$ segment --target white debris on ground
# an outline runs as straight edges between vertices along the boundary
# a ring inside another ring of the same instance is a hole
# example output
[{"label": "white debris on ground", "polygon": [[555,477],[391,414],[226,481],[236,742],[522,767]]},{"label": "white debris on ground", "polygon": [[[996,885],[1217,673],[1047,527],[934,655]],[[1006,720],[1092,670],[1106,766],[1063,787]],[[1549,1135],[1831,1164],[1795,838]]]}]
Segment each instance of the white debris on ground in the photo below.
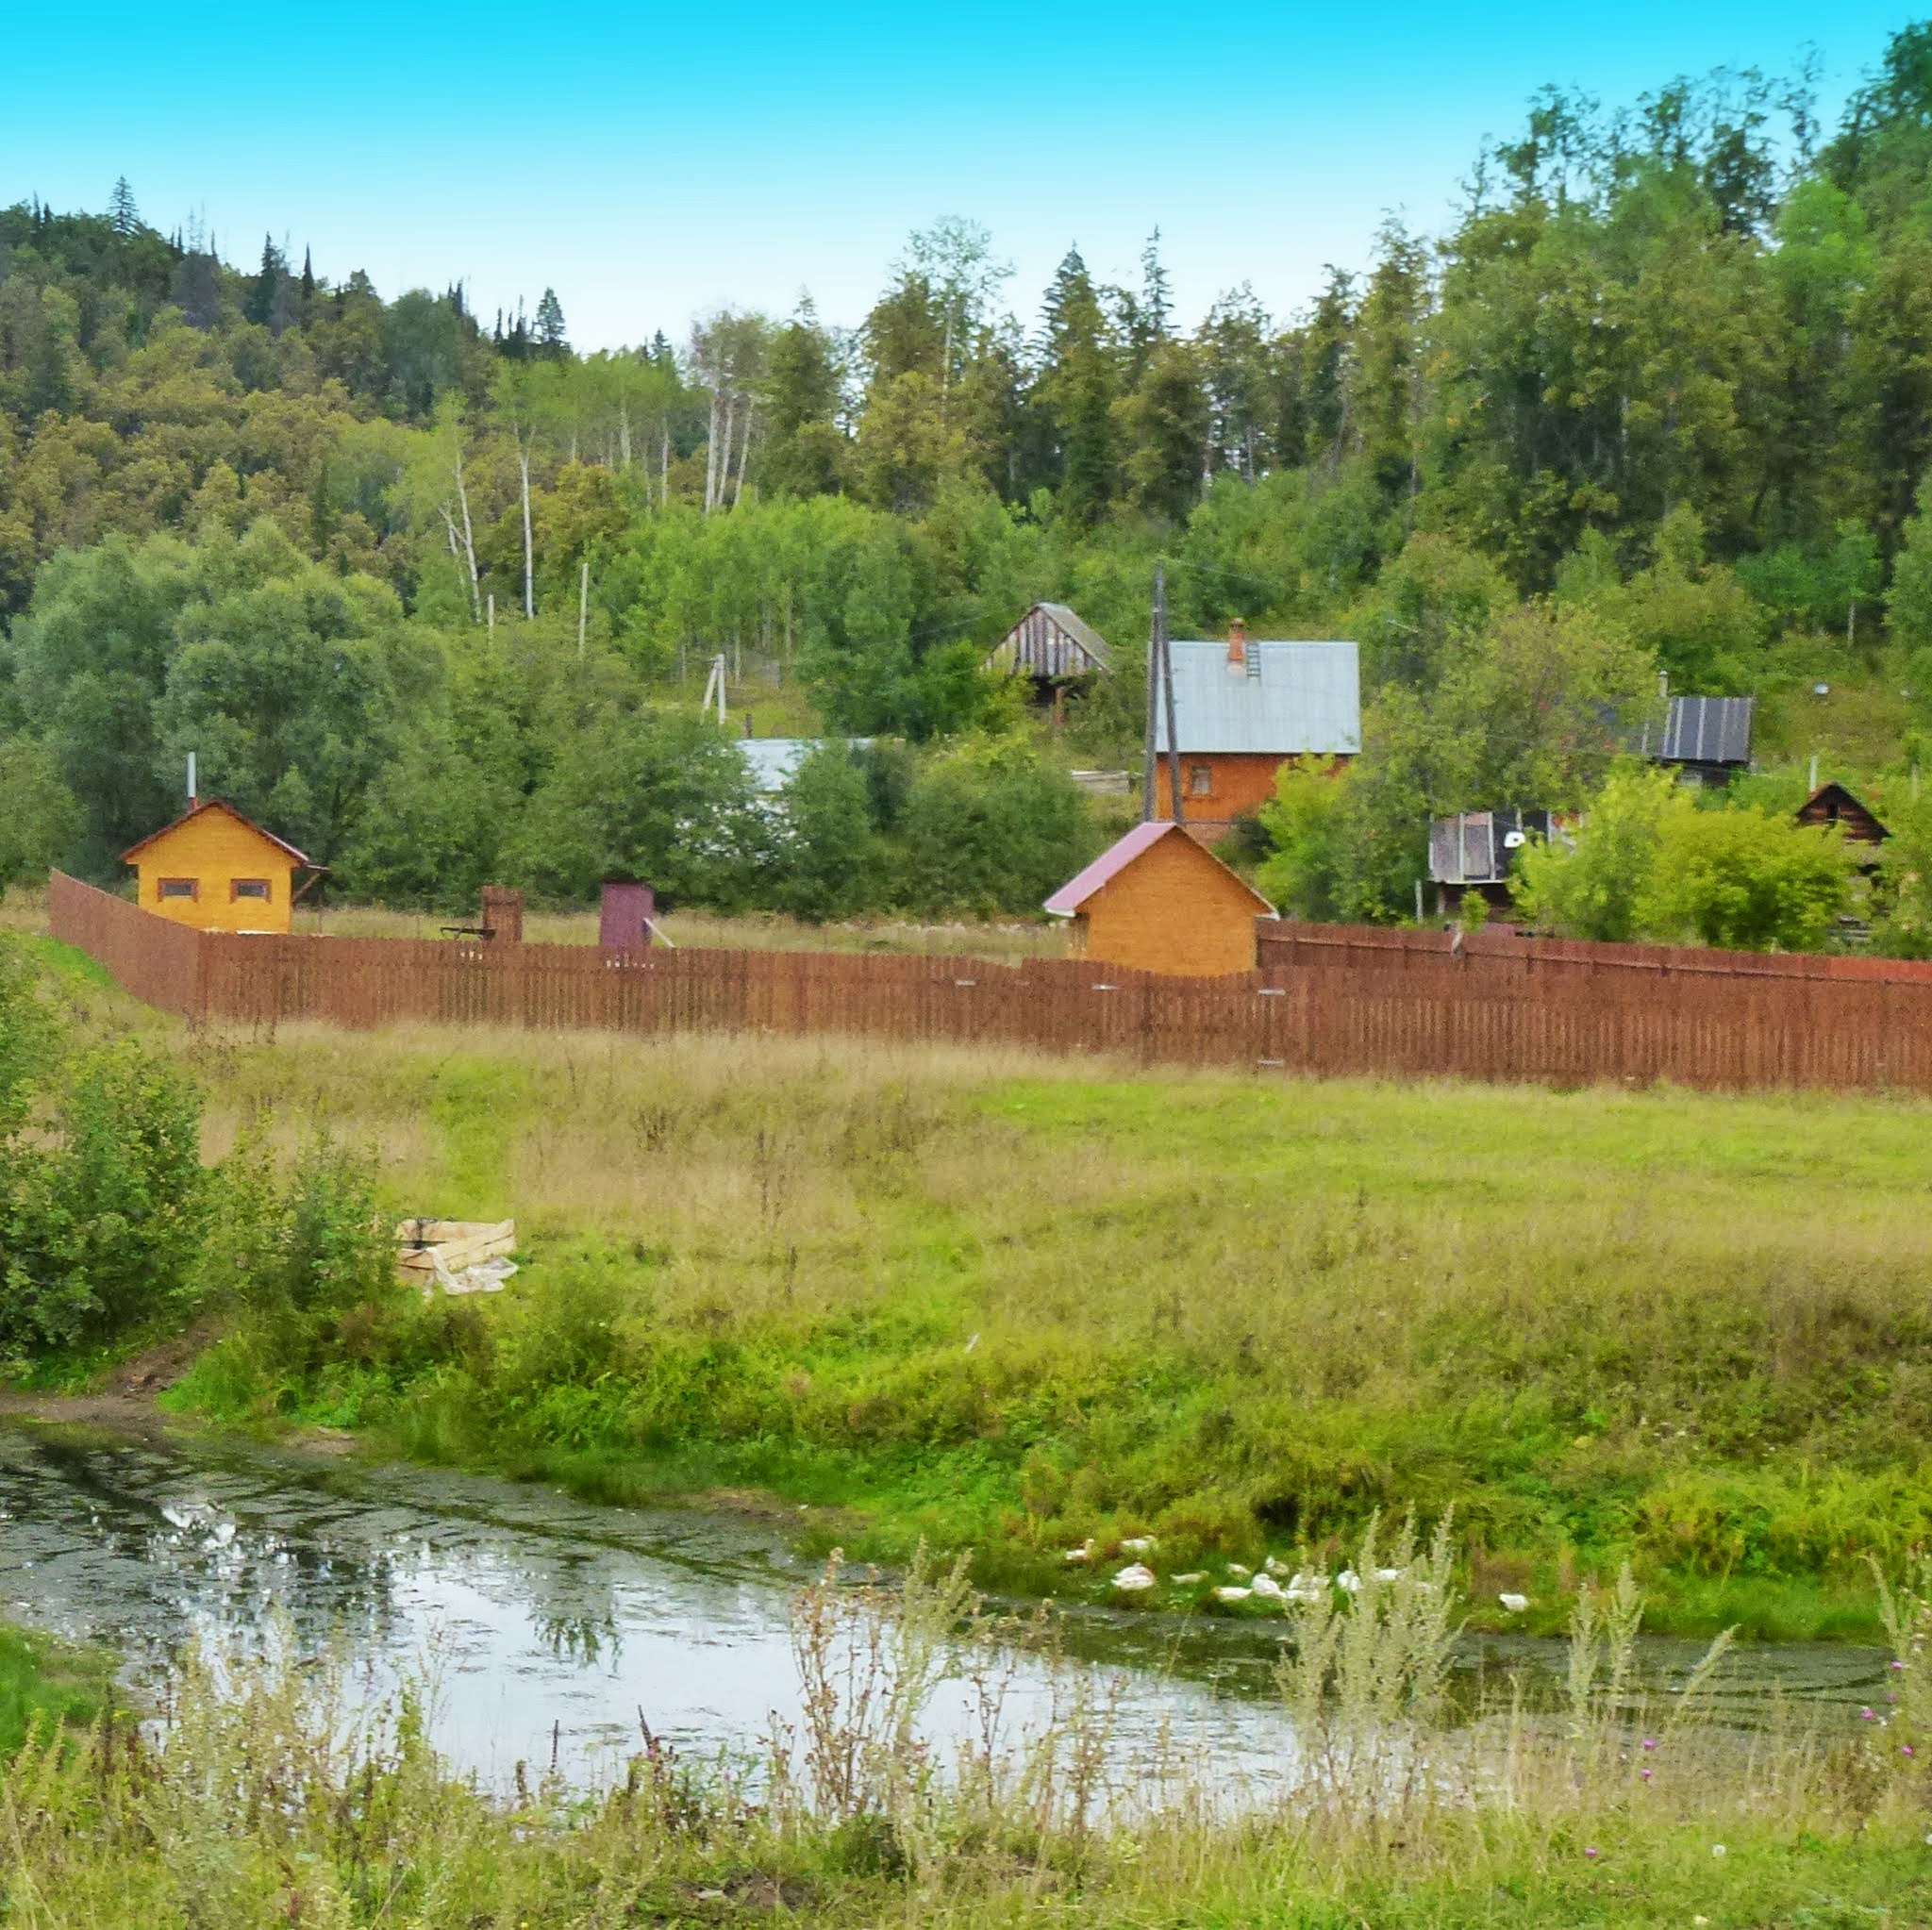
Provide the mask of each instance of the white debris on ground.
[{"label": "white debris on ground", "polygon": [[506,1256],[496,1256],[452,1273],[439,1258],[433,1268],[433,1280],[446,1295],[499,1292],[518,1270],[517,1265]]}]

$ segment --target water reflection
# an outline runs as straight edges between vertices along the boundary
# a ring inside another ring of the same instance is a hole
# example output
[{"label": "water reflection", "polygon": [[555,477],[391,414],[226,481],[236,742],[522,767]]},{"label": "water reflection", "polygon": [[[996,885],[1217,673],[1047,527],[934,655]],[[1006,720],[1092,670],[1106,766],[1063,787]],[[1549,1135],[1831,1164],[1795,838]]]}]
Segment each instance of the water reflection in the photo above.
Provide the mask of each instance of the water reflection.
[{"label": "water reflection", "polygon": [[[648,1728],[689,1755],[747,1750],[798,1705],[786,1603],[802,1572],[779,1540],[757,1526],[690,1511],[596,1508],[541,1489],[419,1469],[366,1469],[227,1442],[114,1437],[0,1423],[0,1614],[123,1649],[137,1684],[155,1685],[183,1641],[261,1642],[279,1624],[307,1655],[346,1643],[365,1695],[386,1697],[405,1675],[427,1672],[437,1686],[431,1733],[453,1761],[501,1784],[522,1761],[601,1773]],[[1066,1619],[1066,1647],[1089,1668],[1118,1683],[1117,1746],[1153,1761],[1174,1751],[1264,1775],[1292,1749],[1269,1684],[1278,1637],[1268,1625],[1179,1622],[1153,1616],[1091,1610]],[[1772,1689],[1847,1719],[1885,1683],[1884,1658],[1869,1649],[1760,1647],[1740,1652],[1721,1690],[1734,1721],[1748,1725]],[[1549,1643],[1498,1638],[1467,1643],[1461,1661],[1465,1685],[1560,1671]],[[1053,1722],[1057,1689],[1043,1667],[1020,1660],[1007,1693],[1007,1720],[1020,1726]],[[949,1681],[934,1705],[936,1739],[964,1739],[975,1722],[974,1689]],[[1700,1644],[1651,1642],[1644,1653],[1652,1680],[1665,1689],[1694,1666]]]}]

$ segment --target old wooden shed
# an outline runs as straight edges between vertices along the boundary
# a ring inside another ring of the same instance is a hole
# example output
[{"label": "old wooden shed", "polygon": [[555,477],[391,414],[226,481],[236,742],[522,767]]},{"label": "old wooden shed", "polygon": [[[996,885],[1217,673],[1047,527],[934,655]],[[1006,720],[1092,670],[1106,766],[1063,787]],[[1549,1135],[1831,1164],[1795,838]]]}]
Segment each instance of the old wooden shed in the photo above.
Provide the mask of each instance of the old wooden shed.
[{"label": "old wooden shed", "polygon": [[1795,813],[1796,822],[1803,825],[1817,826],[1838,825],[1847,844],[1867,847],[1859,861],[1859,869],[1869,869],[1877,862],[1876,852],[1890,833],[1874,813],[1840,784],[1830,781],[1815,790]]},{"label": "old wooden shed", "polygon": [[1278,915],[1266,899],[1172,820],[1140,824],[1044,903],[1049,914],[1072,920],[1074,955],[1108,964],[1175,975],[1207,976],[1254,970],[1257,957],[1256,920]]},{"label": "old wooden shed", "polygon": [[986,658],[986,669],[1031,679],[1041,701],[1054,701],[1064,689],[1111,672],[1114,666],[1112,648],[1092,626],[1066,605],[1043,602],[1035,604],[1006,635]]},{"label": "old wooden shed", "polygon": [[121,861],[137,866],[137,903],[148,911],[206,931],[285,933],[291,929],[295,873],[311,864],[303,853],[218,799],[196,802],[183,816],[125,850]]}]

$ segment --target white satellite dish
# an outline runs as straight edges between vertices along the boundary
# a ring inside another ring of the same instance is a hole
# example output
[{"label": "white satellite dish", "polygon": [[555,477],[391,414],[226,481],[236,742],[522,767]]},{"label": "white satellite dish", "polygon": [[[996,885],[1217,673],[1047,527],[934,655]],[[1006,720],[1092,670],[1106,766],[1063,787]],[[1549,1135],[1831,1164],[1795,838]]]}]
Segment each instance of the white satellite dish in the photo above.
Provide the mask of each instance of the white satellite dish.
[{"label": "white satellite dish", "polygon": [[1505,849],[1513,850],[1519,848],[1526,843],[1526,834],[1521,830],[1512,830],[1505,834],[1503,841]]}]

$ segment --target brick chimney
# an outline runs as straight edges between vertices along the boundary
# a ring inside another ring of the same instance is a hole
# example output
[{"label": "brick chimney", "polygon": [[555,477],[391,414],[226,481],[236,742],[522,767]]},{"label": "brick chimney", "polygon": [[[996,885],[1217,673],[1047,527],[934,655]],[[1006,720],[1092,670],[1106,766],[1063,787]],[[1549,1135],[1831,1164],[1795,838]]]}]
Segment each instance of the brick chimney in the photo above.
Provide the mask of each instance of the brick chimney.
[{"label": "brick chimney", "polygon": [[1234,674],[1244,674],[1246,670],[1246,644],[1244,621],[1237,618],[1230,623],[1227,650],[1227,670]]}]

